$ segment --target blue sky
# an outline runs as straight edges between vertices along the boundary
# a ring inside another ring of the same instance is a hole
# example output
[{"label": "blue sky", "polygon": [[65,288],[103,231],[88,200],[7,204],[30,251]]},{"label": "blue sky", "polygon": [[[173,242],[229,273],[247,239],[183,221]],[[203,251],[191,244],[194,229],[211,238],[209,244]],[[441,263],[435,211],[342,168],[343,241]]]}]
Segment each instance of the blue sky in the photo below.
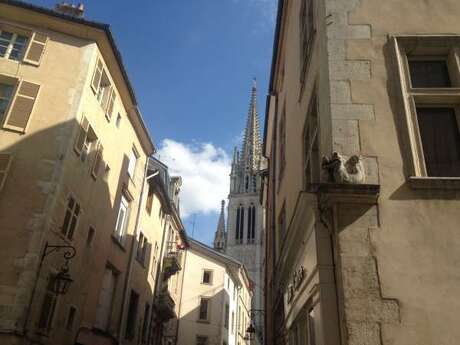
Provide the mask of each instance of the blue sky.
[{"label": "blue sky", "polygon": [[[190,235],[194,219],[194,237],[207,243],[211,242],[217,222],[220,199],[226,198],[228,191],[228,169],[232,147],[240,144],[247,113],[252,78],[256,76],[258,85],[258,109],[262,121],[270,69],[276,6],[276,0],[159,0],[113,1],[87,0],[85,4],[85,18],[110,24],[135,90],[143,115],[156,144],[160,150],[160,158],[170,166],[172,173],[183,175],[182,209],[184,213],[183,220]],[[52,8],[57,0],[36,0],[28,2]]]}]

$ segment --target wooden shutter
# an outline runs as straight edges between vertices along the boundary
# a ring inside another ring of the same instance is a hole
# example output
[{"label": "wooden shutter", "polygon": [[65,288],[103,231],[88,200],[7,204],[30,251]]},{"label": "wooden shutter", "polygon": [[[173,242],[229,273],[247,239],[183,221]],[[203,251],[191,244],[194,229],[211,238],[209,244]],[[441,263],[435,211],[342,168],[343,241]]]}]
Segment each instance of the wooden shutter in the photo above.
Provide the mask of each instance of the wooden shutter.
[{"label": "wooden shutter", "polygon": [[6,128],[17,131],[25,132],[31,116],[34,106],[36,100],[40,89],[40,85],[23,80],[19,83],[18,90],[14,99],[11,107],[7,116],[4,126]]},{"label": "wooden shutter", "polygon": [[11,165],[12,159],[12,155],[9,153],[0,153],[0,191],[1,191],[4,185]]},{"label": "wooden shutter", "polygon": [[146,241],[145,243],[146,249],[144,260],[144,264],[147,269],[148,270],[150,263],[152,247],[152,245],[151,243]]},{"label": "wooden shutter", "polygon": [[98,176],[100,168],[102,163],[103,157],[103,148],[102,144],[99,143],[95,158],[92,170],[92,175],[95,179]]},{"label": "wooden shutter", "polygon": [[83,149],[87,136],[89,125],[89,123],[87,119],[83,115],[82,121],[80,125],[79,132],[75,143],[74,148],[78,155],[80,155]]},{"label": "wooden shutter", "polygon": [[26,52],[23,61],[37,66],[40,64],[45,48],[48,38],[46,35],[36,32],[35,32],[30,39],[30,43],[29,44]]},{"label": "wooden shutter", "polygon": [[109,120],[111,119],[114,107],[114,104],[116,97],[115,91],[113,87],[111,89],[110,97],[107,108],[106,113],[106,115]]},{"label": "wooden shutter", "polygon": [[98,59],[93,76],[91,84],[92,89],[97,93],[97,92],[99,88],[102,76],[103,69],[103,65],[100,59]]}]

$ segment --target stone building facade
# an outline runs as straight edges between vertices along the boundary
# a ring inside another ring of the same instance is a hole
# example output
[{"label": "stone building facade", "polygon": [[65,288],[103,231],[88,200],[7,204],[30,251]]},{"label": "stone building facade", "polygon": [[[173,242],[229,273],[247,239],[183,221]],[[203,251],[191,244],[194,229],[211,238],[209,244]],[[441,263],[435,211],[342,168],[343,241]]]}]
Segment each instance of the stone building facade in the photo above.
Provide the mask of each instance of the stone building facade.
[{"label": "stone building facade", "polygon": [[458,194],[460,136],[458,124],[457,96],[460,67],[458,57],[460,26],[456,19],[460,13],[460,5],[454,1],[387,1],[383,3],[375,0],[280,0],[279,6],[264,135],[264,155],[268,158],[269,168],[262,189],[263,204],[266,209],[266,249],[265,294],[267,344],[429,344],[455,344],[460,335],[456,326],[458,281],[456,263],[460,259],[457,248],[460,237],[455,231],[460,220]]},{"label": "stone building facade", "polygon": [[[165,245],[166,240],[175,241],[173,252],[181,251],[188,245],[178,211],[179,180],[173,178],[159,182],[159,168],[150,163],[155,149],[141,116],[137,101],[108,25],[85,20],[70,10],[71,15],[17,1],[0,1],[0,240],[2,264],[0,268],[0,344],[152,344],[157,326],[177,316],[177,291],[165,292],[157,286],[179,274],[180,266],[170,270],[175,263]],[[59,291],[65,282],[70,282],[67,291]]]},{"label": "stone building facade", "polygon": [[186,288],[182,290],[182,303],[179,318],[177,345],[188,345],[192,344],[201,345],[235,345],[252,344],[246,331],[251,321],[252,284],[245,268],[240,262],[231,257],[190,238],[190,246],[186,251],[184,284]]},{"label": "stone building facade", "polygon": [[257,90],[255,82],[251,90],[251,96],[246,126],[241,151],[235,148],[231,167],[230,180],[230,191],[228,205],[227,229],[225,229],[223,205],[214,242],[215,248],[242,262],[248,271],[250,278],[254,284],[254,296],[252,304],[252,321],[256,331],[257,341],[263,344],[263,308],[263,265],[265,252],[264,247],[264,212],[260,200],[260,190],[265,161],[261,149],[260,128],[257,110]]}]

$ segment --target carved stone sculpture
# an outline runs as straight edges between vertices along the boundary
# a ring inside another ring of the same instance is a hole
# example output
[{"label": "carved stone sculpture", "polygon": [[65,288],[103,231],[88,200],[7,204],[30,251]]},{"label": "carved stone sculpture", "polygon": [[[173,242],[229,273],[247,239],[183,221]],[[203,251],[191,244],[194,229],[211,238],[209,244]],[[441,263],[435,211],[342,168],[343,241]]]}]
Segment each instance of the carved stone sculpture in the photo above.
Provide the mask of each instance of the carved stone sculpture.
[{"label": "carved stone sculpture", "polygon": [[361,158],[356,155],[351,156],[350,158],[346,159],[342,156],[336,152],[333,152],[331,158],[323,157],[322,161],[322,165],[323,169],[327,170],[329,177],[330,181],[335,183],[358,184],[364,183],[365,179],[365,173]]}]

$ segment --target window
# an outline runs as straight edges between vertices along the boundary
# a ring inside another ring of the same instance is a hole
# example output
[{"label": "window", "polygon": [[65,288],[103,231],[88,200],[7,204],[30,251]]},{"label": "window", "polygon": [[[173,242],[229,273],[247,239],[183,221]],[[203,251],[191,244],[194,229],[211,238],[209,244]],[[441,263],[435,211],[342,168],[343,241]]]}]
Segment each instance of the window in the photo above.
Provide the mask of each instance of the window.
[{"label": "window", "polygon": [[53,290],[55,282],[55,275],[49,277],[47,287],[42,305],[38,324],[38,328],[47,333],[50,331],[52,324],[55,312],[57,301],[57,296]]},{"label": "window", "polygon": [[66,325],[66,329],[68,330],[72,330],[73,328],[74,323],[76,314],[76,309],[74,306],[70,306],[68,315]]},{"label": "window", "polygon": [[286,163],[286,154],[285,150],[286,146],[286,116],[285,105],[279,122],[279,161],[278,184],[278,189],[280,184],[283,177]]},{"label": "window", "polygon": [[202,298],[200,299],[199,316],[199,320],[204,321],[208,321],[209,315],[208,316],[209,300],[210,302],[209,298]]},{"label": "window", "polygon": [[245,215],[243,214],[245,213],[244,206],[240,205],[237,209],[236,229],[235,235],[236,237],[236,243],[239,244],[243,243],[244,222]]},{"label": "window", "polygon": [[409,67],[409,72],[412,88],[447,88],[451,87],[451,83],[448,69],[447,58],[441,59],[436,59],[419,60],[413,59],[408,61]]},{"label": "window", "polygon": [[[24,80],[19,80],[4,76],[0,76],[0,81],[6,81],[6,83],[2,83],[0,89],[0,117],[4,117],[3,127],[15,131],[23,133],[26,131],[32,115],[35,104],[39,94],[40,86],[41,85]],[[16,92],[12,94],[10,86],[16,87],[17,85]]]},{"label": "window", "polygon": [[303,136],[304,138],[304,181],[306,186],[319,181],[320,167],[320,163],[318,145],[318,127],[317,104],[316,94],[313,94],[311,98],[305,123]]},{"label": "window", "polygon": [[281,243],[284,238],[286,234],[286,211],[285,204],[284,202],[282,208],[278,217],[278,236],[280,243],[281,245]]},{"label": "window", "polygon": [[235,315],[234,311],[232,311],[231,318],[231,333],[234,334],[235,332]]},{"label": "window", "polygon": [[224,326],[227,330],[228,329],[229,323],[229,305],[227,304],[225,304],[224,319]]},{"label": "window", "polygon": [[91,226],[90,226],[87,234],[86,245],[87,247],[91,247],[93,243],[95,235],[95,229]]},{"label": "window", "polygon": [[119,209],[114,235],[116,239],[120,242],[122,242],[124,238],[125,231],[127,226],[129,209],[129,204],[127,200],[124,196],[121,196],[120,204]]},{"label": "window", "polygon": [[5,117],[8,106],[13,97],[14,85],[4,84],[6,83],[0,83],[0,121],[3,122],[4,117]]},{"label": "window", "polygon": [[96,318],[95,327],[101,330],[106,331],[108,328],[110,321],[110,317],[112,310],[112,306],[116,287],[117,283],[117,274],[114,269],[110,266],[106,266],[104,273],[102,284],[100,289],[98,303],[96,309]]},{"label": "window", "polygon": [[418,106],[416,109],[419,128],[424,156],[426,171],[428,176],[460,176],[460,136],[459,125],[456,113],[456,109],[452,107],[436,107]]},{"label": "window", "polygon": [[134,290],[131,290],[127,319],[125,337],[127,339],[133,339],[135,335],[136,331],[136,326],[137,316],[138,310],[139,296]]},{"label": "window", "polygon": [[412,161],[412,176],[410,180],[413,186],[419,186],[414,182],[421,181],[429,184],[433,179],[420,179],[424,177],[460,177],[460,102],[458,98],[460,94],[460,66],[458,62],[460,57],[460,51],[458,47],[460,43],[457,39],[450,41],[442,36],[406,36],[393,38],[393,43],[397,59],[406,118],[409,156]]},{"label": "window", "polygon": [[116,123],[116,127],[119,128],[120,128],[122,118],[120,114],[120,113],[117,114]]},{"label": "window", "polygon": [[233,300],[237,299],[236,298],[236,285],[234,285],[233,288]]},{"label": "window", "polygon": [[128,173],[128,175],[132,178],[130,179],[134,179],[135,170],[136,168],[137,160],[139,156],[136,150],[133,148],[130,153],[129,156]]},{"label": "window", "polygon": [[[98,58],[92,80],[91,86],[108,120],[110,120],[114,109],[114,105],[116,97],[115,89],[111,84],[108,74],[104,68],[102,61]],[[118,122],[117,128],[119,124]]]},{"label": "window", "polygon": [[76,140],[74,145],[74,149],[77,155],[79,155],[82,162],[86,162],[90,155],[94,155],[93,165],[91,171],[92,176],[95,178],[97,177],[102,163],[102,153],[103,147],[98,141],[98,139],[93,129],[90,125],[86,117],[83,116],[80,124],[79,129]]},{"label": "window", "polygon": [[77,226],[81,210],[80,206],[72,196],[69,196],[68,199],[67,208],[64,219],[63,224],[61,228],[61,233],[70,240],[72,241],[75,230]]},{"label": "window", "polygon": [[150,243],[149,245],[147,238],[143,235],[142,231],[139,235],[139,239],[138,244],[136,259],[145,267],[147,263],[148,265],[148,257],[149,257],[148,253],[150,250]]},{"label": "window", "polygon": [[308,313],[308,345],[316,345],[315,325],[315,317],[314,310],[312,309],[310,309]]},{"label": "window", "polygon": [[25,36],[20,35],[16,33],[0,30],[0,57],[6,58],[12,60],[18,61],[22,59],[26,46],[28,38]]},{"label": "window", "polygon": [[150,322],[150,306],[147,302],[145,305],[144,313],[144,317],[142,329],[142,343],[146,343],[147,342],[147,338]]},{"label": "window", "polygon": [[251,206],[248,207],[248,230],[247,235],[248,243],[254,243],[255,239],[255,225],[256,209],[254,205],[252,203]]},{"label": "window", "polygon": [[4,153],[0,153],[0,191],[2,190],[5,184],[11,165],[13,156],[9,153],[2,152]]},{"label": "window", "polygon": [[[151,210],[152,212],[154,194],[153,186],[150,184],[149,184],[147,197],[146,206],[146,210],[149,215],[151,215]],[[161,211],[161,208],[160,209]]]},{"label": "window", "polygon": [[300,57],[301,65],[300,78],[303,85],[305,78],[309,61],[311,56],[311,52],[313,44],[314,38],[315,29],[314,20],[314,5],[313,0],[301,0],[301,7],[299,15],[300,33]]},{"label": "window", "polygon": [[203,273],[202,280],[202,284],[212,284],[212,271],[208,270],[204,270]]},{"label": "window", "polygon": [[97,146],[97,147],[93,164],[91,171],[91,174],[93,178],[97,178],[101,169],[101,168],[103,165],[103,145],[99,142]]},{"label": "window", "polygon": [[197,336],[196,339],[196,345],[208,345],[208,337],[204,336]]},{"label": "window", "polygon": [[157,242],[155,242],[154,251],[153,259],[152,260],[152,264],[151,275],[153,279],[156,279],[155,273],[156,273],[157,264],[158,256],[158,252],[159,248]]}]

